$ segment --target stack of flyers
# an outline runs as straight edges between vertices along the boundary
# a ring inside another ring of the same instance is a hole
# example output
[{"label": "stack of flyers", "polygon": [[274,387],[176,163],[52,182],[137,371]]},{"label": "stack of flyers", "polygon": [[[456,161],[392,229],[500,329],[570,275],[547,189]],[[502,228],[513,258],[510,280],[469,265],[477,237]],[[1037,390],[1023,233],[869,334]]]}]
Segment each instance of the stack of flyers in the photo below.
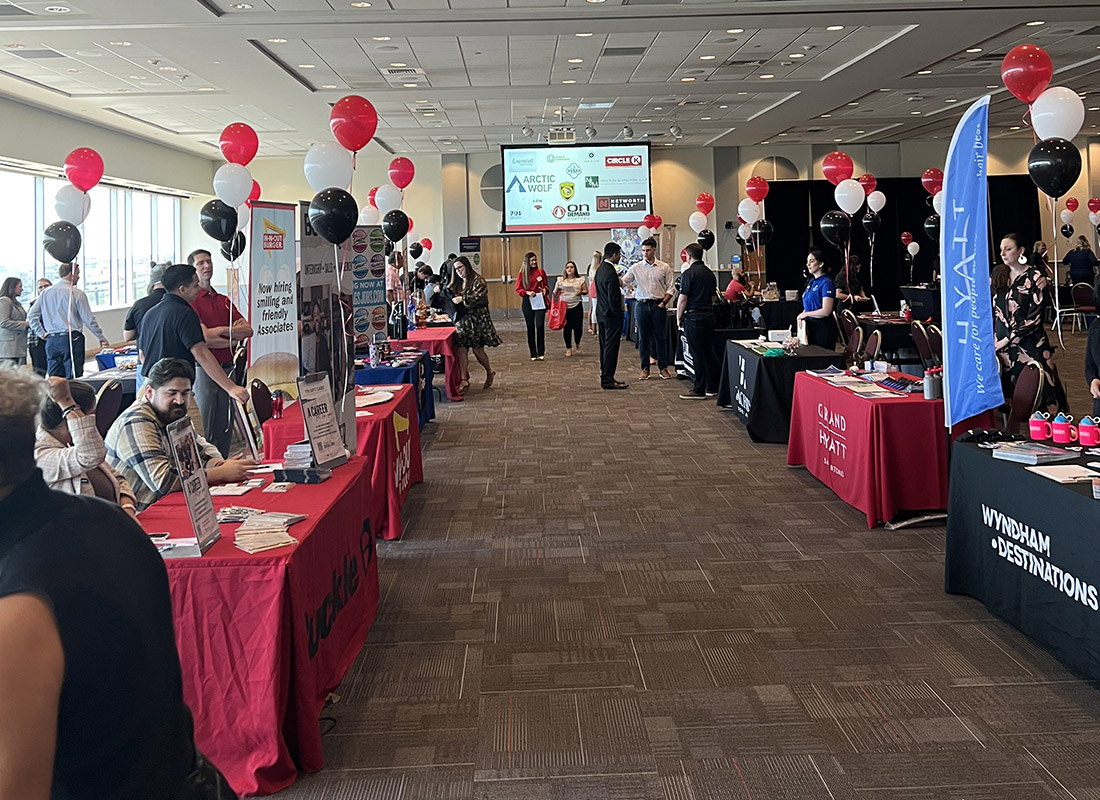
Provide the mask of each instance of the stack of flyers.
[{"label": "stack of flyers", "polygon": [[297,544],[298,540],[288,534],[288,527],[304,519],[306,515],[280,512],[268,512],[251,516],[235,531],[235,546],[248,553],[255,553],[290,545]]},{"label": "stack of flyers", "polygon": [[217,518],[219,523],[240,523],[245,521],[251,517],[264,514],[263,510],[254,508],[234,506],[229,506],[222,509],[217,512]]},{"label": "stack of flyers", "polygon": [[284,457],[284,469],[307,469],[313,466],[313,456],[311,447],[308,442],[302,442],[293,444],[287,446]]}]

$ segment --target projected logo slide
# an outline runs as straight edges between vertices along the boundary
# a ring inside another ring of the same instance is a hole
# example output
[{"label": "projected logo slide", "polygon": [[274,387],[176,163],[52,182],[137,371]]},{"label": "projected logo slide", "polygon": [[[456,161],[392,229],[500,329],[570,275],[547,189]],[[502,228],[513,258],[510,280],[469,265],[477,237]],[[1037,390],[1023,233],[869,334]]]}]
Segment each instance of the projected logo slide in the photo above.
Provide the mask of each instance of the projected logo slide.
[{"label": "projected logo slide", "polygon": [[609,229],[613,227],[637,227],[652,207],[651,198],[648,145],[642,144],[512,147],[501,148],[504,173],[504,228],[506,232]]}]

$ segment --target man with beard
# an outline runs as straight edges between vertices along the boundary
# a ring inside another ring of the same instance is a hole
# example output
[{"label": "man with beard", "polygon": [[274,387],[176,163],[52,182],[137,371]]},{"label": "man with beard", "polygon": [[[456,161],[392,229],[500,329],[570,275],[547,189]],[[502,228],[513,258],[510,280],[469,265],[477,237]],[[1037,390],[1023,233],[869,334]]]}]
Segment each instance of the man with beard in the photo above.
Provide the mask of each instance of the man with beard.
[{"label": "man with beard", "polygon": [[[187,361],[177,358],[164,358],[148,369],[140,399],[122,413],[109,430],[106,437],[107,463],[128,481],[134,492],[137,510],[143,510],[165,495],[180,490],[179,476],[172,456],[167,427],[173,422],[187,416],[195,373],[194,369]],[[196,444],[209,484],[243,481],[257,464],[246,458],[223,459],[217,449],[198,435]]]}]

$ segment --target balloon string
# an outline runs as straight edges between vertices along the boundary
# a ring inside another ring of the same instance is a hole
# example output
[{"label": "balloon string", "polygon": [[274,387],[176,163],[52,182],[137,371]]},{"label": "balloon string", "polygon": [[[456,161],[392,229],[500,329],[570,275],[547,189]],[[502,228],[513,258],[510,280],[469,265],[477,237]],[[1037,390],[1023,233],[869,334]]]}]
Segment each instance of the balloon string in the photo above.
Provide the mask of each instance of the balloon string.
[{"label": "balloon string", "polygon": [[[341,391],[341,416],[346,415],[346,406],[348,394],[347,387],[351,377],[352,359],[348,358],[348,345],[347,320],[342,299],[342,281],[344,266],[338,244],[334,244],[334,258],[336,262],[337,278],[336,297],[340,312],[340,337],[332,337],[334,342],[339,342],[340,350],[340,357],[345,363],[345,367],[340,376],[342,383],[340,387]],[[344,255],[346,258],[347,240],[345,240]],[[335,325],[335,311],[332,315],[332,324]]]},{"label": "balloon string", "polygon": [[1060,346],[1065,349],[1064,341],[1061,326],[1061,317],[1062,313],[1060,303],[1057,266],[1058,262],[1058,239],[1057,220],[1055,216],[1056,200],[1048,195],[1044,195],[1051,215],[1052,225],[1052,243],[1054,254],[1054,262],[1052,266],[1053,276],[1052,296],[1055,313],[1055,326],[1057,330]]}]

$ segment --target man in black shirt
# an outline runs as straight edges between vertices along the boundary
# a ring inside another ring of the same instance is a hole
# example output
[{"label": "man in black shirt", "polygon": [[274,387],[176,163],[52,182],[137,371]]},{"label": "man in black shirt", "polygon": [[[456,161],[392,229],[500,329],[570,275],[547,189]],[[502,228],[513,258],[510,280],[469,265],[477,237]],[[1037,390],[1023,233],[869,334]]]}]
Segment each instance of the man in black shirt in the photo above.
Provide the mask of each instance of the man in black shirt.
[{"label": "man in black shirt", "polygon": [[0,535],[0,798],[66,798],[70,800],[136,800],[235,797],[218,772],[194,748],[192,716],[184,702],[180,662],[176,648],[168,580],[163,560],[140,526],[118,507],[96,499],[49,490],[34,462],[36,417],[45,394],[42,380],[30,372],[9,370],[0,384]]},{"label": "man in black shirt", "polygon": [[147,376],[152,367],[163,358],[182,358],[193,367],[198,362],[214,382],[236,400],[247,403],[249,396],[248,390],[232,383],[207,345],[198,314],[190,304],[198,295],[200,286],[195,266],[177,263],[165,270],[162,281],[166,293],[163,299],[144,315],[138,337],[139,350],[142,356],[142,374]]},{"label": "man in black shirt", "polygon": [[621,258],[621,247],[612,241],[605,245],[603,254],[604,258],[596,272],[594,280],[596,287],[597,305],[596,312],[600,349],[601,389],[625,389],[629,384],[615,379],[623,317],[623,299],[620,281],[616,267]]},{"label": "man in black shirt", "polygon": [[703,399],[716,396],[719,377],[719,365],[713,345],[713,337],[715,326],[713,303],[717,293],[717,281],[713,272],[703,262],[703,247],[697,243],[690,243],[685,249],[691,265],[681,276],[680,293],[677,303],[677,322],[684,330],[688,346],[693,356],[694,382],[693,391],[680,395],[680,399]]}]

